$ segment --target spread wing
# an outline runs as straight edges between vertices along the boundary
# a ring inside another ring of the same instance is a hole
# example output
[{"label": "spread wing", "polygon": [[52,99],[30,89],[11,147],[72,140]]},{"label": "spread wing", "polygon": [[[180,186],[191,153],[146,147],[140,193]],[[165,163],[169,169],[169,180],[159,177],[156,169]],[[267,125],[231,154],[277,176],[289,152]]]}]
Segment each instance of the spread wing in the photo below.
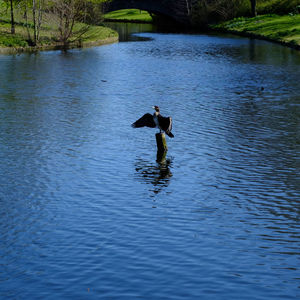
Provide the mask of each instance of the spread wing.
[{"label": "spread wing", "polygon": [[171,117],[164,117],[160,115],[158,117],[159,124],[162,130],[167,131],[171,131],[172,129],[172,121]]},{"label": "spread wing", "polygon": [[173,137],[175,136],[171,133],[172,127],[172,118],[170,117],[164,117],[160,115],[158,117],[159,124],[161,129],[165,131],[168,136]]},{"label": "spread wing", "polygon": [[144,115],[139,119],[131,125],[134,128],[138,128],[146,126],[148,127],[155,128],[156,126],[155,121],[154,123],[153,116],[149,113],[147,113]]}]

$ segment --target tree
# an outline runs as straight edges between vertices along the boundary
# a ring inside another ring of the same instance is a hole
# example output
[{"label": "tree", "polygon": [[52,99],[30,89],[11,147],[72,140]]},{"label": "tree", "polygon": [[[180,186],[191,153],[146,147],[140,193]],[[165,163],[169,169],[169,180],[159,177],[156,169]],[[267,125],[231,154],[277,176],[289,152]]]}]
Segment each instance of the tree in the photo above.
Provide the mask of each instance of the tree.
[{"label": "tree", "polygon": [[65,44],[66,44],[72,34],[75,23],[76,18],[80,17],[79,16],[80,8],[79,10],[80,2],[82,1],[72,0],[53,0],[53,5],[52,10],[54,14],[58,19],[58,28],[60,36],[59,37],[61,42]]},{"label": "tree", "polygon": [[[11,33],[15,34],[15,21],[14,14],[16,7],[23,12],[24,20],[24,26],[27,30],[28,40],[31,46],[35,46],[39,44],[40,40],[40,34],[42,23],[47,16],[51,16],[58,27],[60,42],[67,44],[72,36],[74,41],[79,38],[88,30],[90,25],[84,23],[94,24],[99,23],[99,19],[101,14],[101,3],[108,0],[4,0],[7,5],[7,10],[10,9],[11,13]],[[74,27],[77,22],[85,22],[76,27],[77,31],[75,32]]]},{"label": "tree", "polygon": [[[69,40],[74,34],[74,30],[75,22],[82,22],[86,21],[87,17],[88,9],[87,11],[88,6],[94,6],[100,4],[106,0],[51,0],[51,10],[54,14],[57,19],[59,28],[59,37],[60,41],[64,44],[68,44]],[[78,40],[88,29],[89,25],[84,25],[76,32]]]},{"label": "tree", "polygon": [[15,19],[14,14],[15,16],[15,5],[20,3],[23,0],[3,0],[6,2],[7,6],[7,9],[9,6],[10,10],[11,24],[11,34],[15,34]]},{"label": "tree", "polygon": [[34,39],[33,39],[35,46],[39,40],[40,30],[42,21],[42,17],[44,2],[44,0],[32,0],[32,9],[33,23],[34,35]]},{"label": "tree", "polygon": [[14,0],[10,0],[11,14],[11,33],[14,34],[15,34],[15,29],[14,16],[13,1]]},{"label": "tree", "polygon": [[256,6],[256,2],[258,1],[254,0],[250,0],[251,2],[251,12],[253,17],[256,17],[257,15]]},{"label": "tree", "polygon": [[186,5],[188,16],[192,15],[191,14],[191,11],[192,5],[189,0],[184,0],[186,1]]},{"label": "tree", "polygon": [[36,14],[36,0],[33,0],[32,3],[32,16],[33,20],[34,34],[34,45],[36,45],[37,41],[37,29]]},{"label": "tree", "polygon": [[16,1],[12,0],[5,0],[5,1],[7,4],[7,9],[9,5],[10,9],[11,23],[11,34],[15,34],[15,27],[14,12],[14,2]]},{"label": "tree", "polygon": [[[43,13],[45,6],[45,0],[24,0],[20,1],[21,5],[20,6],[24,13],[25,24],[26,30],[27,28],[28,39],[33,46],[37,45],[39,41],[41,25],[42,25],[42,21]],[[33,28],[33,37],[30,32],[30,28]],[[30,22],[29,17],[33,16],[31,21]]]},{"label": "tree", "polygon": [[246,12],[247,11],[243,11],[244,3],[245,0],[198,0],[196,4],[192,5],[192,11],[191,9],[192,15],[191,13],[192,24],[200,26],[207,26],[207,24],[221,21],[225,21],[236,17]]}]

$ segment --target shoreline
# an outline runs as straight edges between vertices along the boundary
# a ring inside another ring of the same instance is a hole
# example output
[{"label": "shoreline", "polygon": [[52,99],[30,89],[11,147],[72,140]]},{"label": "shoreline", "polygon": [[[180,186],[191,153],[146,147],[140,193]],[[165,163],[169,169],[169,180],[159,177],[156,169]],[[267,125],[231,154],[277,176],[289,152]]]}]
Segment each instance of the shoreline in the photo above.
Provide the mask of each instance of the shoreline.
[{"label": "shoreline", "polygon": [[[287,41],[277,38],[263,34],[255,32],[256,31],[261,30],[261,28],[253,29],[244,28],[238,24],[240,22],[236,19],[234,19],[229,21],[217,24],[211,25],[213,24],[208,24],[208,31],[213,32],[232,34],[238,36],[267,41],[296,50],[300,51],[300,41],[290,40],[292,41]],[[275,21],[276,25],[280,25],[281,20],[279,19],[286,16],[268,15],[262,15],[254,18],[243,18],[250,24],[258,24],[265,21],[261,21],[260,18],[268,17],[269,19],[266,21]],[[126,19],[113,19],[109,18],[104,20],[107,22],[130,23],[149,24],[153,24],[153,21],[132,20]],[[232,25],[238,29],[232,29],[227,27],[232,27]],[[289,30],[286,30],[286,37],[289,34]],[[280,35],[283,31],[279,31]],[[292,18],[295,16],[288,16]],[[283,39],[285,36],[283,34]],[[264,25],[261,26],[264,28]]]},{"label": "shoreline", "polygon": [[238,18],[225,22],[217,24],[210,24],[208,27],[211,31],[234,34],[234,35],[256,39],[263,40],[274,43],[300,51],[300,15],[291,15],[293,16],[286,15],[282,16],[274,15],[260,15],[253,18],[243,18],[245,17]]},{"label": "shoreline", "polygon": [[212,27],[212,28],[208,29],[212,32],[224,33],[236,35],[242,37],[249,37],[247,38],[262,40],[270,42],[283,46],[288,47],[292,49],[300,51],[300,45],[294,44],[294,43],[277,40],[263,35],[257,34],[250,32],[244,32],[236,30],[232,30],[223,28],[217,28]]},{"label": "shoreline", "polygon": [[68,44],[70,45],[65,45],[61,43],[58,43],[40,46],[33,47],[27,46],[29,47],[1,47],[0,45],[0,55],[7,55],[25,53],[33,53],[41,51],[45,51],[60,50],[78,49],[99,46],[106,45],[114,43],[117,43],[119,40],[119,36],[115,36],[113,37],[109,37],[102,39],[93,41],[89,41],[85,42],[80,41],[73,43]]},{"label": "shoreline", "polygon": [[[259,33],[257,31],[264,29],[264,24],[259,18],[269,17],[268,21],[272,20],[276,21],[277,16],[269,16],[264,15],[254,18],[244,18],[242,23],[239,19],[234,19],[229,21],[217,24],[208,24],[208,31],[213,32],[232,34],[237,36],[246,37],[253,39],[263,40],[284,46],[296,50],[300,51],[300,40],[292,40],[288,41]],[[86,41],[79,41],[68,44],[67,46],[59,42],[54,44],[45,45],[33,47],[4,47],[0,46],[0,55],[10,54],[31,53],[41,51],[62,50],[86,48],[89,47],[105,45],[119,42],[119,35],[98,40]],[[105,22],[131,23],[138,24],[153,24],[153,21],[134,20],[118,19],[105,19]],[[251,27],[247,27],[248,25],[255,26],[262,22],[262,26],[255,28]],[[286,36],[288,36],[288,31],[286,31]],[[231,27],[237,28],[235,30]]]}]

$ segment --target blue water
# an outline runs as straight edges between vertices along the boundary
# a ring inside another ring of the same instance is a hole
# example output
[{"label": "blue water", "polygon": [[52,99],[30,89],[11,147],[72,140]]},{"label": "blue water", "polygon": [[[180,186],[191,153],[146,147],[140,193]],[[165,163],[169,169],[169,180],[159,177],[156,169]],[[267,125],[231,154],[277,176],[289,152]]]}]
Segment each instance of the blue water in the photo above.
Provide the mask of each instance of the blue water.
[{"label": "blue water", "polygon": [[[164,34],[150,33],[135,34],[133,41],[66,52],[55,51],[0,57],[0,299],[276,299],[300,299],[300,171],[299,153],[300,147],[300,56],[298,52],[271,43],[228,36],[208,35]],[[165,161],[159,164],[156,160],[155,128],[132,129],[130,124],[147,112],[152,112],[152,105],[159,105],[164,116],[172,116],[174,139],[167,140],[169,150]]]}]

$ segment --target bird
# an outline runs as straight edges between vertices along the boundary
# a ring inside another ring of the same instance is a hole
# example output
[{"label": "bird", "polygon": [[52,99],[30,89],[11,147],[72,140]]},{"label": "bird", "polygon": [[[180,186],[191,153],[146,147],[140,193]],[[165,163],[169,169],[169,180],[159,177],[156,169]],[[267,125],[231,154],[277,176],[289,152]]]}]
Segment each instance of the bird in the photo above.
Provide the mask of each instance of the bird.
[{"label": "bird", "polygon": [[174,138],[174,136],[171,131],[172,129],[172,118],[170,117],[163,117],[160,113],[160,109],[157,105],[152,107],[155,111],[153,115],[149,113],[144,114],[143,116],[131,125],[134,128],[138,128],[148,126],[146,127],[155,128],[159,128],[161,134],[163,130],[170,138]]}]

